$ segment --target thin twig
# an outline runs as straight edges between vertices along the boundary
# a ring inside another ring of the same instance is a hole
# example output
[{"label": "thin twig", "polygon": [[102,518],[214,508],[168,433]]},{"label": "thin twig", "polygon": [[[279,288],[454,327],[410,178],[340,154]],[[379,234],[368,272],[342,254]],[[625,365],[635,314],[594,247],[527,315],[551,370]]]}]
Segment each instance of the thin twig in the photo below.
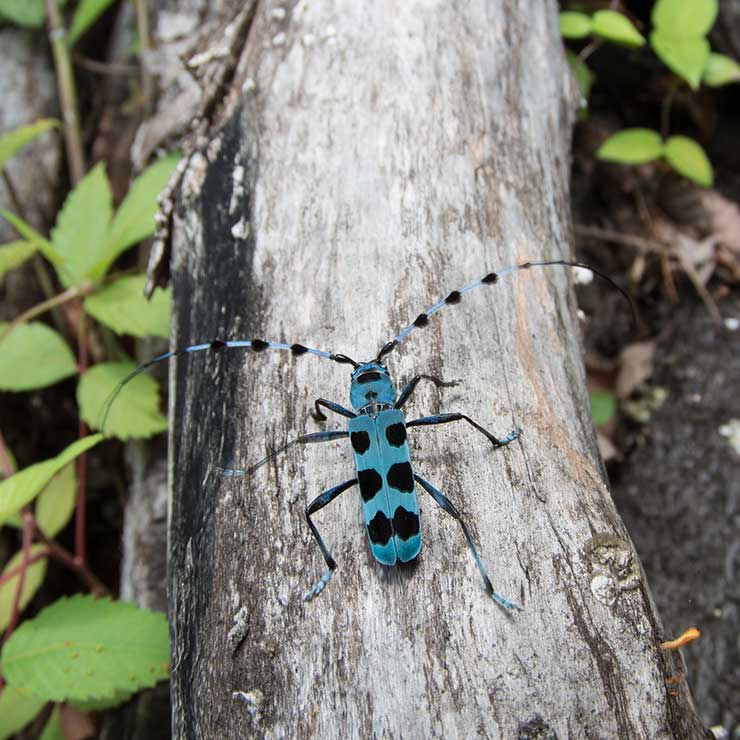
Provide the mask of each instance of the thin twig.
[{"label": "thin twig", "polygon": [[659,253],[664,248],[658,242],[635,235],[626,234],[616,231],[593,226],[575,224],[574,231],[577,236],[587,238],[593,238],[624,245],[632,247],[642,253],[649,252]]},{"label": "thin twig", "polygon": [[709,312],[717,323],[722,322],[722,316],[717,306],[693,265],[688,261],[681,250],[676,250],[676,255],[682,267],[694,286],[696,290],[704,302]]},{"label": "thin twig", "polygon": [[82,55],[77,52],[73,52],[72,56],[75,63],[86,70],[97,74],[113,76],[126,76],[135,74],[138,70],[138,67],[131,65],[101,62],[89,58]]},{"label": "thin twig", "polygon": [[[77,459],[77,482],[78,486],[75,516],[75,554],[76,558],[82,566],[86,566],[86,491],[87,469],[87,453],[82,453]],[[78,330],[78,370],[81,376],[88,369],[88,354],[87,350],[88,340],[88,324],[86,315],[83,311],[80,316]],[[84,420],[80,417],[79,426],[79,440],[87,436],[89,430]]]},{"label": "thin twig", "polygon": [[21,569],[18,575],[18,583],[16,587],[12,605],[8,624],[5,632],[3,641],[6,642],[15,630],[19,620],[21,599],[31,556],[30,551],[35,524],[32,514],[26,509],[23,514],[24,527],[23,528],[23,542],[22,549],[23,555],[21,565]]},{"label": "thin twig", "polygon": [[[12,569],[0,575],[0,586],[8,582],[17,576],[24,568],[24,564],[20,563]],[[49,550],[45,549],[41,549],[29,557],[28,561],[25,567],[28,568],[35,563],[50,556]]]},{"label": "thin twig", "polygon": [[105,595],[110,595],[110,591],[92,572],[86,564],[81,562],[67,551],[52,540],[50,540],[37,528],[36,530],[38,539],[46,545],[48,549],[48,555],[59,561],[75,573],[80,579],[90,590],[94,594],[98,596]]},{"label": "thin twig", "polygon": [[0,342],[7,338],[17,327],[23,324],[53,308],[59,306],[76,299],[86,296],[93,292],[95,286],[85,283],[71,288],[57,295],[50,299],[35,305],[19,315],[0,333]]},{"label": "thin twig", "polygon": [[675,78],[668,92],[661,102],[661,132],[663,139],[667,139],[670,132],[670,114],[672,103],[679,86],[679,81]]},{"label": "thin twig", "polygon": [[56,71],[57,83],[63,116],[65,142],[71,181],[75,185],[81,180],[85,172],[85,160],[80,130],[76,91],[73,71],[66,39],[66,33],[58,5],[56,0],[46,0],[46,9],[49,27],[49,37],[52,47]]}]

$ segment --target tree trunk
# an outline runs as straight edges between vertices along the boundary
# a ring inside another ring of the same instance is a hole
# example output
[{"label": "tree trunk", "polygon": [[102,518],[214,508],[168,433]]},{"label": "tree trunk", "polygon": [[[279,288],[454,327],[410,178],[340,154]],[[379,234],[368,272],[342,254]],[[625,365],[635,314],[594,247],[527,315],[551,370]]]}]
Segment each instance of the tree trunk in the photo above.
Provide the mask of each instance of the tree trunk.
[{"label": "tree trunk", "polygon": [[[397,384],[419,372],[465,381],[444,391],[421,386],[406,408],[408,418],[442,412],[464,412],[498,436],[522,426],[522,439],[497,452],[469,426],[409,430],[415,470],[447,493],[468,521],[497,591],[524,605],[513,617],[487,597],[459,526],[420,491],[425,548],[414,566],[389,569],[374,563],[365,539],[357,493],[351,490],[315,518],[339,566],[324,593],[308,604],[301,599],[325,567],[303,517],[308,500],[354,475],[347,441],[294,448],[248,478],[223,477],[215,467],[246,467],[289,439],[320,428],[307,413],[319,395],[347,406],[349,371],[323,359],[275,351],[199,353],[172,363],[170,587],[173,648],[173,717],[176,737],[266,738],[705,738],[683,679],[683,662],[677,654],[661,652],[662,630],[633,547],[612,503],[594,439],[568,272],[559,266],[515,274],[465,295],[460,305],[446,308],[387,357]],[[240,98],[239,110],[205,148],[190,158],[173,221],[174,343],[178,346],[220,338],[298,342],[365,360],[437,299],[496,268],[527,261],[569,256],[568,158],[574,98],[558,32],[555,2],[428,2],[340,3],[327,0],[283,9],[258,6],[235,77],[224,94]],[[345,428],[335,416],[323,428]]]}]

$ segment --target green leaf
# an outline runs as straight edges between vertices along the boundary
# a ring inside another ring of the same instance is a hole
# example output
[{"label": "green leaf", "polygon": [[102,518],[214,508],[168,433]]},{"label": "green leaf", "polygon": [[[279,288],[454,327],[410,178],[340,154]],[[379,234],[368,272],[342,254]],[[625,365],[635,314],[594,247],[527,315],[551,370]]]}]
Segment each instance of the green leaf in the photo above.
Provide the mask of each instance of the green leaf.
[{"label": "green leaf", "polygon": [[584,100],[588,100],[592,86],[596,79],[596,77],[584,62],[575,54],[567,49],[566,54],[568,63],[574,75]]},{"label": "green leaf", "polygon": [[560,34],[567,39],[580,39],[588,36],[591,32],[591,20],[589,16],[580,12],[570,11],[562,11],[559,15]]},{"label": "green leaf", "polygon": [[[33,563],[27,569],[19,606],[22,612],[41,585],[46,574],[47,566],[46,558]],[[9,623],[13,604],[20,575],[18,574],[0,586],[0,630],[4,630]],[[8,573],[22,562],[24,552],[20,551],[13,556],[4,567],[1,575]],[[30,547],[30,554],[34,555],[46,548],[41,544],[35,544]]]},{"label": "green leaf", "polygon": [[707,85],[713,87],[717,87],[738,82],[740,81],[740,64],[730,57],[720,54],[710,53],[708,61],[703,73],[703,82]]},{"label": "green leaf", "polygon": [[38,740],[65,740],[60,719],[60,713],[59,706],[55,706]]},{"label": "green leaf", "polygon": [[84,177],[69,195],[57,217],[57,221],[51,235],[54,247],[63,258],[63,265],[57,271],[64,286],[68,287],[91,279],[90,272],[104,253],[106,236],[112,213],[112,196],[103,163],[100,162]]},{"label": "green leaf", "polygon": [[0,0],[0,18],[5,18],[18,25],[31,28],[39,28],[43,25],[45,17],[45,5],[44,0]]},{"label": "green leaf", "polygon": [[25,240],[35,245],[50,262],[55,265],[60,265],[63,259],[57,253],[52,244],[21,218],[0,207],[0,215],[13,225],[16,230],[23,236]]},{"label": "green leaf", "polygon": [[[26,391],[46,387],[75,374],[77,370],[76,360],[62,336],[45,324],[38,322],[30,322],[16,327],[11,334],[0,341],[0,390],[11,391]],[[4,322],[0,322],[0,335],[8,325]]]},{"label": "green leaf", "polygon": [[35,507],[35,513],[36,523],[48,538],[54,538],[68,523],[75,509],[77,486],[76,472],[74,463],[70,463],[54,476],[39,495]]},{"label": "green leaf", "polygon": [[[23,147],[50,129],[59,126],[59,121],[55,119],[41,119],[36,122],[19,127],[0,136],[0,171],[4,168],[6,162],[10,159]],[[28,0],[24,0],[24,5],[29,6]]]},{"label": "green leaf", "polygon": [[70,445],[61,453],[55,457],[30,466],[18,472],[0,483],[0,524],[4,523],[8,517],[33,500],[59,471],[81,454],[98,444],[104,438],[100,433],[82,438]]},{"label": "green leaf", "polygon": [[606,423],[614,416],[616,409],[616,402],[615,397],[612,393],[597,390],[590,393],[592,418],[595,426],[599,427]]},{"label": "green leaf", "polygon": [[718,5],[717,0],[657,0],[652,11],[651,18],[653,26],[668,35],[679,37],[700,37],[705,36],[714,24],[718,11]]},{"label": "green leaf", "polygon": [[0,279],[7,272],[19,266],[35,253],[37,246],[24,240],[17,240],[0,246]]},{"label": "green leaf", "polygon": [[592,21],[594,34],[612,42],[633,47],[642,47],[645,43],[645,39],[627,17],[617,12],[609,10],[599,10],[593,16]]},{"label": "green leaf", "polygon": [[158,208],[157,198],[167,184],[172,173],[180,160],[179,152],[161,158],[145,170],[133,183],[127,195],[115,215],[108,231],[103,257],[96,265],[93,275],[95,280],[100,280],[106,273],[115,259],[128,248],[153,234],[155,229],[155,218]]},{"label": "green leaf", "polygon": [[631,128],[619,131],[607,139],[601,146],[596,154],[598,159],[626,164],[643,164],[657,159],[662,155],[663,143],[660,135],[653,130],[641,128]]},{"label": "green leaf", "polygon": [[677,75],[683,79],[694,89],[698,88],[710,54],[710,45],[705,37],[675,37],[659,30],[653,30],[650,35],[650,42],[653,49],[662,61]]},{"label": "green leaf", "polygon": [[6,686],[0,690],[0,740],[6,740],[14,735],[32,721],[40,712],[46,703],[44,699],[36,696],[25,690]]},{"label": "green leaf", "polygon": [[50,701],[84,701],[90,699],[112,697],[118,692],[133,692],[145,687],[150,687],[169,677],[168,627],[165,615],[138,608],[132,603],[114,602],[107,598],[96,599],[87,594],[58,600],[33,619],[25,621],[13,634],[4,646],[2,653],[2,670],[9,685],[25,688]]},{"label": "green leaf", "polygon": [[696,141],[684,136],[672,136],[665,143],[664,156],[674,169],[687,178],[702,186],[709,187],[713,184],[713,170],[710,162],[702,147]]},{"label": "green leaf", "polygon": [[88,297],[84,302],[85,310],[97,320],[120,334],[129,334],[140,337],[158,336],[168,339],[170,316],[171,290],[156,290],[150,301],[144,297],[145,275],[138,275],[121,278]]},{"label": "green leaf", "polygon": [[73,18],[72,23],[67,35],[67,42],[70,47],[74,45],[79,38],[87,31],[102,14],[116,0],[81,0],[75,11]]},{"label": "green leaf", "polygon": [[83,712],[102,712],[116,707],[130,700],[132,695],[132,692],[122,692],[116,691],[112,697],[98,698],[81,701],[75,701],[71,703],[75,708]]},{"label": "green leaf", "polygon": [[96,365],[83,374],[78,385],[77,398],[81,417],[93,428],[99,428],[103,422],[106,436],[115,436],[123,440],[134,438],[144,438],[152,436],[167,429],[167,419],[159,411],[159,394],[157,382],[147,374],[139,374],[123,387],[108,408],[107,417],[104,418],[106,406],[111,400],[120,383],[136,369],[135,363],[130,362],[122,363],[104,363]]}]

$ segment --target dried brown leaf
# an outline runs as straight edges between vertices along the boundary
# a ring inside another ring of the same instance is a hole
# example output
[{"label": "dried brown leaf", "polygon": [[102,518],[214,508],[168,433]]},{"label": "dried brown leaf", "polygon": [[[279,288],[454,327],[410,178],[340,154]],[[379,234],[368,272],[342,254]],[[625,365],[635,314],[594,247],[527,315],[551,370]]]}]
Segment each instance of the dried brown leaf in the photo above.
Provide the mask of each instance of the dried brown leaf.
[{"label": "dried brown leaf", "polygon": [[656,344],[654,340],[633,343],[626,346],[619,356],[620,367],[617,377],[615,390],[617,398],[622,399],[628,398],[636,386],[646,381],[653,373]]}]

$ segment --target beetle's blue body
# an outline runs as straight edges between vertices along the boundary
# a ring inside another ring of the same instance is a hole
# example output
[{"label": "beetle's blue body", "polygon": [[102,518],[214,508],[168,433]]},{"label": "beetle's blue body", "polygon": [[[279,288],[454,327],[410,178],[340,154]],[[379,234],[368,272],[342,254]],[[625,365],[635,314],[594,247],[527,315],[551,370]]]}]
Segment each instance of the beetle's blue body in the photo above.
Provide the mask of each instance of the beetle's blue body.
[{"label": "beetle's blue body", "polygon": [[412,560],[419,554],[422,542],[418,504],[407,438],[405,418],[400,410],[392,408],[395,397],[395,390],[384,366],[373,363],[359,366],[352,376],[350,398],[358,415],[349,421],[348,428],[363,505],[364,518],[371,550],[377,561],[388,566]]},{"label": "beetle's blue body", "polygon": [[322,407],[349,419],[347,430],[322,431],[303,435],[289,442],[246,470],[219,469],[223,475],[235,476],[249,475],[267,462],[294,445],[350,438],[357,476],[325,491],[310,502],[305,511],[307,522],[328,567],[319,581],[305,596],[308,601],[323,591],[337,565],[311,517],[350,487],[359,484],[366,527],[372,553],[379,563],[389,566],[414,559],[420,553],[422,541],[416,483],[447,513],[458,521],[489,594],[498,604],[510,610],[521,608],[495,592],[469,531],[458,510],[440,490],[413,472],[407,440],[407,428],[436,425],[463,420],[484,435],[496,450],[519,438],[519,428],[500,439],[462,413],[447,413],[423,417],[407,422],[401,410],[421,379],[433,382],[439,388],[457,384],[426,375],[416,375],[398,395],[382,359],[416,329],[426,327],[431,316],[447,305],[459,303],[463,295],[478,286],[495,284],[500,277],[537,266],[560,265],[585,268],[605,279],[631,302],[628,295],[605,275],[581,263],[554,260],[542,262],[527,262],[489,273],[482,278],[452,292],[426,310],[382,347],[372,362],[358,363],[347,356],[305,346],[259,339],[227,341],[216,340],[172,351],[151,360],[135,370],[117,386],[104,406],[101,429],[111,405],[123,386],[139,373],[155,363],[201,351],[242,348],[258,352],[269,350],[290,351],[295,357],[306,354],[353,366],[350,389],[350,399],[354,412],[326,399],[316,399],[314,417],[317,421],[326,421]]}]

